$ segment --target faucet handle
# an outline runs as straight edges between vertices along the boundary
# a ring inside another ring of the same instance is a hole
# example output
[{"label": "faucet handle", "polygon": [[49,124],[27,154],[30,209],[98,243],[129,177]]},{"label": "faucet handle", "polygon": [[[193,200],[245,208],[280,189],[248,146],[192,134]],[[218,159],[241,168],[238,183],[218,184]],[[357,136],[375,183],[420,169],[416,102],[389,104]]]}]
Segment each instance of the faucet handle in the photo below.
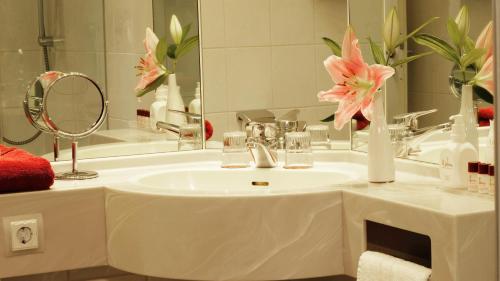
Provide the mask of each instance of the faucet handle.
[{"label": "faucet handle", "polygon": [[394,116],[393,118],[397,123],[402,124],[409,128],[409,129],[413,131],[418,129],[418,118],[422,116],[437,112],[439,110],[435,109],[431,109],[429,110],[421,111],[409,113],[405,113]]}]

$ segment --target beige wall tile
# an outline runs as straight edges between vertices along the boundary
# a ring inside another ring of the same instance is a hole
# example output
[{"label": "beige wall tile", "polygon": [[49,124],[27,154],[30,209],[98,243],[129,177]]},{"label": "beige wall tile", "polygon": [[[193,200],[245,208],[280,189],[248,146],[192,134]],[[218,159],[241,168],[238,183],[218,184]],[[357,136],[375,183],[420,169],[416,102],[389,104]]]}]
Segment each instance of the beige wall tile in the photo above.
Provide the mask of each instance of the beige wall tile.
[{"label": "beige wall tile", "polygon": [[269,6],[271,0],[254,0],[250,1],[246,0],[224,0],[224,9],[226,41],[226,46],[232,47],[251,46],[262,46],[269,45],[270,41],[270,11]]},{"label": "beige wall tile", "polygon": [[232,111],[255,109],[263,109],[271,107],[272,103],[271,76],[271,47],[254,47],[252,48],[241,48],[227,49],[227,88],[228,104]]},{"label": "beige wall tile", "polygon": [[202,0],[201,3],[201,9],[202,35],[202,43],[204,48],[219,47],[225,46],[225,34],[224,11],[224,0]]},{"label": "beige wall tile", "polygon": [[222,112],[228,111],[227,100],[226,64],[226,53],[225,49],[204,49],[203,54],[204,91],[205,101],[204,99],[205,110],[207,113]]},{"label": "beige wall tile", "polygon": [[333,87],[333,82],[324,65],[324,61],[330,56],[333,55],[331,51],[327,46],[323,45],[316,45],[315,48],[315,60],[316,82],[316,93],[330,89]]},{"label": "beige wall tile", "polygon": [[314,105],[318,103],[316,96],[315,73],[315,46],[276,46],[272,48],[272,72],[273,98],[273,108],[281,108],[296,107]]},{"label": "beige wall tile", "polygon": [[136,115],[137,99],[135,96],[134,89],[138,80],[135,76],[135,71],[134,66],[138,62],[139,55],[133,54],[123,54],[107,53],[107,78],[110,106],[109,117],[125,120],[136,120]]},{"label": "beige wall tile", "polygon": [[350,9],[351,17],[350,15],[351,24],[355,29],[356,34],[359,39],[364,41],[367,37],[371,37],[375,41],[382,41],[382,26],[384,19],[384,0],[372,0],[368,1],[364,0],[350,0]]},{"label": "beige wall tile", "polygon": [[152,14],[152,0],[105,0],[105,15],[106,37],[106,47],[108,52],[117,52],[126,53],[135,52],[140,53],[144,52],[143,42],[146,27],[153,27]]},{"label": "beige wall tile", "polygon": [[224,132],[227,131],[226,126],[227,120],[226,113],[207,113],[205,116],[206,120],[207,120],[212,124],[213,128],[213,134],[210,140],[215,141],[221,141]]},{"label": "beige wall tile", "polygon": [[315,43],[323,43],[321,37],[327,37],[335,40],[340,43],[341,43],[347,24],[347,18],[348,14],[347,9],[347,0],[314,0],[314,23],[315,27],[314,36]]},{"label": "beige wall tile", "polygon": [[2,28],[2,32],[0,32],[0,50],[8,50],[12,51],[20,49],[27,50],[39,50],[39,46],[37,42],[38,34],[38,21],[37,8],[34,1],[2,0],[0,3],[0,27]]},{"label": "beige wall tile", "polygon": [[307,44],[312,44],[314,41],[314,0],[270,0],[271,4],[270,8],[271,14],[271,40],[273,45]]}]

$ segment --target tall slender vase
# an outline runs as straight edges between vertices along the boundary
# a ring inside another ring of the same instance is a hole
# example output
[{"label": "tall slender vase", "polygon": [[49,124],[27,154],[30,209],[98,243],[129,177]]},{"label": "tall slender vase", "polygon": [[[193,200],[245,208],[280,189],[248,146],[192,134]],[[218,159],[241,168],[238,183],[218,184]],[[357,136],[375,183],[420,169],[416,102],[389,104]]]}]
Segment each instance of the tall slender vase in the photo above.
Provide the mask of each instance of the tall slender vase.
[{"label": "tall slender vase", "polygon": [[379,92],[375,96],[374,101],[373,116],[370,125],[369,131],[368,154],[368,182],[379,183],[391,182],[395,180],[395,174],[394,153],[389,133],[384,109],[383,94]]},{"label": "tall slender vase", "polygon": [[[185,107],[180,91],[180,87],[177,85],[176,76],[175,74],[169,74],[168,79],[168,89],[167,108],[170,110],[174,110],[183,112],[185,111]],[[187,119],[185,115],[180,113],[177,113],[169,111],[166,115],[166,122],[180,126],[187,123]]]},{"label": "tall slender vase", "polygon": [[479,150],[479,145],[478,128],[477,117],[475,113],[473,99],[473,87],[470,85],[463,85],[461,92],[461,102],[460,115],[462,115],[465,122],[466,137],[466,141],[470,143],[475,147],[478,152]]}]

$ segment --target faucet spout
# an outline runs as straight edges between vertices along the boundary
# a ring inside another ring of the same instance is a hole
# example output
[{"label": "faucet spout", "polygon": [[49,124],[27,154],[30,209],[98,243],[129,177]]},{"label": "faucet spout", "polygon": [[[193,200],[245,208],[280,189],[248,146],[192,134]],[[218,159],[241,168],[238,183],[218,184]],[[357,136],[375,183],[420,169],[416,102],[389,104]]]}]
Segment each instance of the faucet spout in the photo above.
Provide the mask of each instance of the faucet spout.
[{"label": "faucet spout", "polygon": [[258,142],[252,142],[247,144],[247,146],[254,161],[257,168],[273,168],[277,166],[278,159],[276,150],[271,149],[270,147]]}]

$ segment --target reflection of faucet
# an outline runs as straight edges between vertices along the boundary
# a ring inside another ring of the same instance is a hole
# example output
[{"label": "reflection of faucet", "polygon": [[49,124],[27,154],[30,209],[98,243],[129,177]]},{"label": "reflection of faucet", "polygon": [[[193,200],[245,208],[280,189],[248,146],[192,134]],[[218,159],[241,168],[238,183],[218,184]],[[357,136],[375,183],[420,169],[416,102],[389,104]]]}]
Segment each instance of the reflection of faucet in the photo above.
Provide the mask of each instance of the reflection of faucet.
[{"label": "reflection of faucet", "polygon": [[391,139],[395,148],[396,156],[401,157],[407,157],[411,154],[420,152],[420,144],[438,132],[443,132],[449,130],[451,127],[450,123],[445,123],[433,126],[422,128],[418,128],[418,117],[420,117],[437,111],[437,109],[433,109],[429,110],[410,113],[401,114],[394,117],[396,124],[389,125],[389,130],[391,134]]},{"label": "reflection of faucet", "polygon": [[406,146],[405,156],[415,153],[421,152],[420,148],[420,144],[429,138],[437,133],[440,133],[448,131],[452,128],[450,123],[444,123],[434,126],[432,126],[421,129],[419,129],[419,133],[405,138]]},{"label": "reflection of faucet", "polygon": [[[161,121],[157,121],[156,125],[157,129],[159,129],[172,132],[178,135],[180,135],[180,133],[182,125],[179,125],[167,122]],[[197,114],[181,111],[176,110],[168,109],[169,112],[172,112],[177,114],[181,114],[187,116],[189,121],[194,124],[199,124],[201,130],[201,120],[202,116],[199,114]]]}]

